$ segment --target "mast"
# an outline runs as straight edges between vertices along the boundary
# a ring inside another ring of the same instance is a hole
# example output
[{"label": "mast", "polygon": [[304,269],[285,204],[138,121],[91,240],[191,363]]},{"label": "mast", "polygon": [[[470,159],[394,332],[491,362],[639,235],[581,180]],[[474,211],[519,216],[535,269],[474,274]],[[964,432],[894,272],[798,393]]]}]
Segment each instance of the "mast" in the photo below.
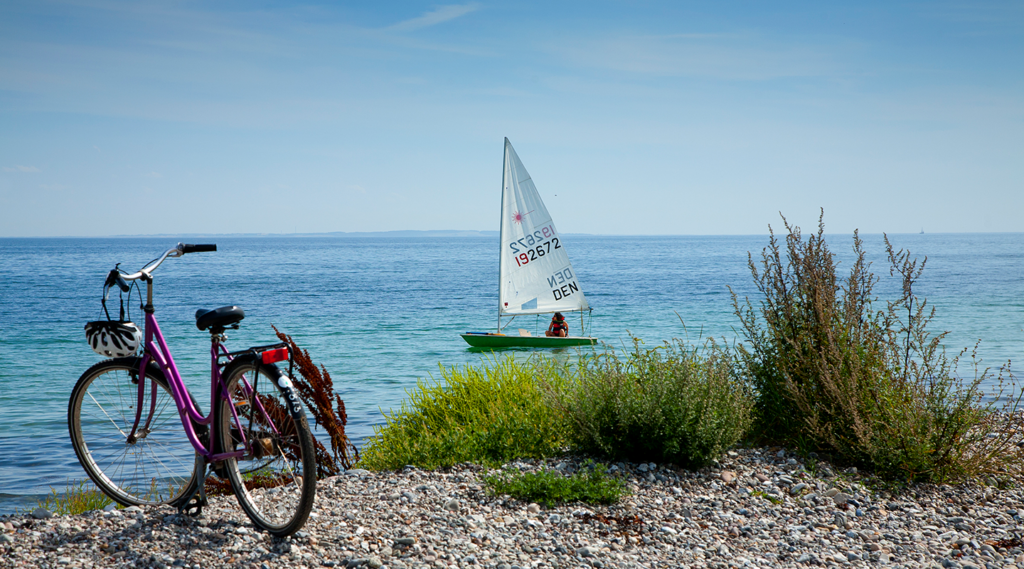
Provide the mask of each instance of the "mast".
[{"label": "mast", "polygon": [[498,296],[499,306],[496,332],[501,334],[501,305],[502,307],[501,287],[503,275],[501,269],[503,248],[502,247],[502,240],[504,237],[504,227],[505,221],[504,202],[505,204],[504,194],[506,186],[505,181],[505,174],[507,167],[508,153],[507,148],[510,141],[505,136],[503,150],[503,161],[501,190],[501,204],[499,209],[501,218],[499,228],[499,254],[498,258],[499,264],[499,292]]}]

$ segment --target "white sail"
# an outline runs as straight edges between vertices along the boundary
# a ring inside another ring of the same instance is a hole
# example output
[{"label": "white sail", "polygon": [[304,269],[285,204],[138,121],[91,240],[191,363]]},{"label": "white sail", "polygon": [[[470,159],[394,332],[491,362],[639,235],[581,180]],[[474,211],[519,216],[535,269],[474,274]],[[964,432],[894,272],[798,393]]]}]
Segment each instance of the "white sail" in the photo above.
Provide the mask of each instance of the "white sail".
[{"label": "white sail", "polygon": [[588,304],[562,242],[529,174],[506,137],[505,147],[502,200],[499,315],[514,315],[589,310]]}]

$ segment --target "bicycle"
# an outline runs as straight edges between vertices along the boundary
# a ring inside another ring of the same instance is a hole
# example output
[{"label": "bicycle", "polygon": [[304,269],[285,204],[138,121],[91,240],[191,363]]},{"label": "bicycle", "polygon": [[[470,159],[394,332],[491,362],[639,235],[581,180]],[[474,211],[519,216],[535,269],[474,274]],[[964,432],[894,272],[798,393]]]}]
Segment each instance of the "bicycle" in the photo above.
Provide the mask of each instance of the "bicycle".
[{"label": "bicycle", "polygon": [[[211,333],[211,380],[210,411],[206,416],[184,384],[158,325],[153,304],[154,271],[167,259],[195,252],[216,251],[216,245],[179,244],[133,274],[122,273],[117,265],[108,275],[103,288],[103,307],[109,320],[86,324],[87,338],[96,352],[114,357],[93,365],[80,377],[71,394],[68,416],[69,430],[76,455],[92,481],[114,501],[124,506],[171,505],[184,515],[199,516],[207,502],[205,486],[211,471],[228,481],[242,508],[258,528],[280,537],[293,534],[303,526],[313,506],[316,484],[316,468],[313,441],[304,410],[291,382],[293,358],[284,342],[230,353],[224,345],[226,329],[238,329],[245,312],[236,306],[196,311],[196,326]],[[146,283],[144,343],[136,325],[124,321],[124,294],[139,288],[135,280]],[[121,321],[111,320],[105,304],[112,286],[122,290]],[[286,374],[275,364],[288,360],[290,371]]]}]

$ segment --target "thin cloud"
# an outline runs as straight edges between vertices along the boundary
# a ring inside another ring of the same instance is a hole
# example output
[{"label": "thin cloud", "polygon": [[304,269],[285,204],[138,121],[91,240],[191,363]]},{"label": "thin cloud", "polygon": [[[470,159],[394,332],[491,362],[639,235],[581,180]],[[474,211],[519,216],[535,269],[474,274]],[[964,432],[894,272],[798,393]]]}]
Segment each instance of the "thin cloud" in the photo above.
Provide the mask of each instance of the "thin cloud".
[{"label": "thin cloud", "polygon": [[402,21],[387,28],[388,30],[397,31],[409,31],[421,29],[429,27],[455,19],[475,11],[479,9],[480,5],[476,3],[471,3],[462,5],[448,5],[439,7],[418,17]]},{"label": "thin cloud", "polygon": [[829,49],[823,46],[809,46],[798,44],[774,44],[755,37],[735,34],[676,34],[665,36],[617,36],[558,43],[551,49],[573,64],[643,75],[667,77],[709,77],[731,80],[765,80],[785,77],[816,76],[828,74],[833,70],[832,57]]},{"label": "thin cloud", "polygon": [[22,172],[37,173],[41,170],[33,166],[27,166],[17,165],[19,166],[7,167],[3,167],[4,172]]}]

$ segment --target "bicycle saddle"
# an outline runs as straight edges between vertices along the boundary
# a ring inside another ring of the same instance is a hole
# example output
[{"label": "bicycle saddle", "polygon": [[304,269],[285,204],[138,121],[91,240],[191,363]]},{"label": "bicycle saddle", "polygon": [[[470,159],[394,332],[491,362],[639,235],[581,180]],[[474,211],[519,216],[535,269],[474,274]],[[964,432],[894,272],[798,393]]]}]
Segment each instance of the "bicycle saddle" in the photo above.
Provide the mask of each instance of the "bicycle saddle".
[{"label": "bicycle saddle", "polygon": [[199,330],[223,328],[239,322],[245,317],[244,311],[239,306],[226,306],[210,310],[200,309],[196,311],[196,324]]}]

